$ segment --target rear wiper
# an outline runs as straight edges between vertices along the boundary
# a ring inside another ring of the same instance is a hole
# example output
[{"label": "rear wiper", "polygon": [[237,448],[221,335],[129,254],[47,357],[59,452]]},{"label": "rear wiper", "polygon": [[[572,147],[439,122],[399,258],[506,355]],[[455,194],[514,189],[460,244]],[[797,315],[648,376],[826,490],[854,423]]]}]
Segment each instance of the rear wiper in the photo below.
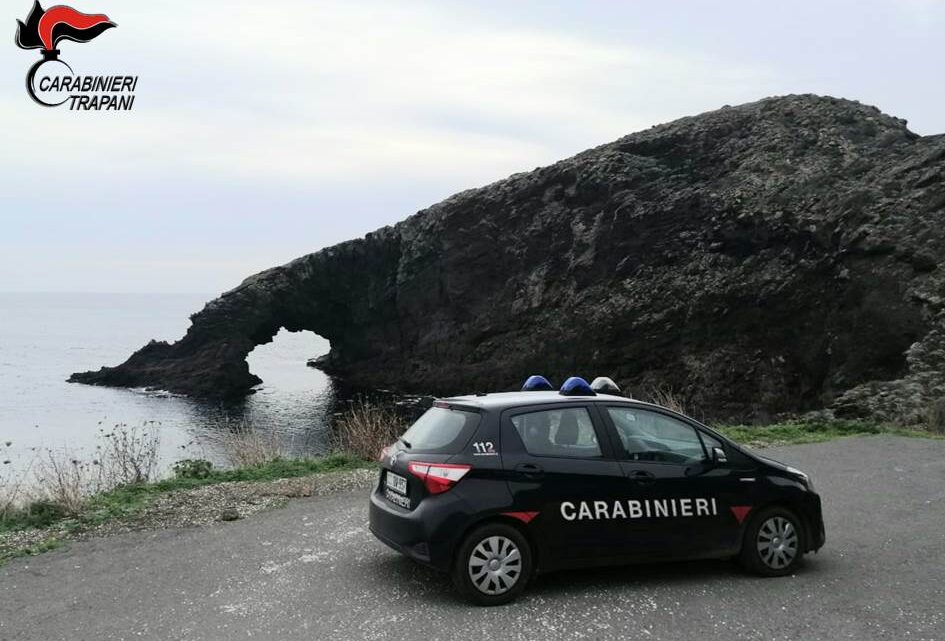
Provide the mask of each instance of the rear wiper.
[{"label": "rear wiper", "polygon": [[398,441],[399,441],[404,444],[407,449],[411,449],[413,447],[412,446],[408,441],[401,437],[398,437]]}]

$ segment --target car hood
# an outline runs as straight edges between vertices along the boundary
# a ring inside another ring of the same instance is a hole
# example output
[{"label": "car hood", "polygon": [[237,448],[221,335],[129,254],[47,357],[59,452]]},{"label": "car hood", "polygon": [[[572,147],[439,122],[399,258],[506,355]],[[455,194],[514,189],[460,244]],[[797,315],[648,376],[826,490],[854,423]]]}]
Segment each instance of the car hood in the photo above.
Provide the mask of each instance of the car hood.
[{"label": "car hood", "polygon": [[763,456],[756,454],[751,454],[754,458],[764,463],[782,471],[788,471],[789,466],[779,461]]}]

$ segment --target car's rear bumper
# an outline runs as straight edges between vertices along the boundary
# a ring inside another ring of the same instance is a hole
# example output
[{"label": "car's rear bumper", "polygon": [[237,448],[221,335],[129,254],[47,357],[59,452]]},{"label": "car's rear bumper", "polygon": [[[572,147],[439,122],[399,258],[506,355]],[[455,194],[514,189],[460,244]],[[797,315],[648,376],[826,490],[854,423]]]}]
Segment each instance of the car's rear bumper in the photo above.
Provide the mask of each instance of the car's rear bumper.
[{"label": "car's rear bumper", "polygon": [[440,570],[448,571],[451,565],[453,549],[457,538],[448,533],[448,528],[443,527],[443,516],[456,513],[453,498],[446,496],[429,497],[412,511],[394,505],[385,499],[381,493],[376,489],[371,495],[369,513],[369,528],[376,538],[393,549],[419,562]]},{"label": "car's rear bumper", "polygon": [[423,541],[410,545],[399,542],[383,534],[372,524],[369,527],[372,534],[379,540],[394,550],[419,562],[428,565],[430,564],[428,545]]}]

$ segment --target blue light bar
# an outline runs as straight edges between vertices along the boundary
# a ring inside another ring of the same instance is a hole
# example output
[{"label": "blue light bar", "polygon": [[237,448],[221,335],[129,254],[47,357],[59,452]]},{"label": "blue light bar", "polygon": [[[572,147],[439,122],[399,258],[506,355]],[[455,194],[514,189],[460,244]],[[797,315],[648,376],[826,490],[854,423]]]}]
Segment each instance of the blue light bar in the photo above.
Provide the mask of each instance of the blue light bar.
[{"label": "blue light bar", "polygon": [[571,396],[595,396],[596,392],[591,388],[587,381],[580,377],[569,377],[563,384],[560,390],[560,395]]},{"label": "blue light bar", "polygon": [[549,391],[553,390],[553,386],[551,384],[545,377],[538,375],[532,375],[524,383],[521,391]]}]

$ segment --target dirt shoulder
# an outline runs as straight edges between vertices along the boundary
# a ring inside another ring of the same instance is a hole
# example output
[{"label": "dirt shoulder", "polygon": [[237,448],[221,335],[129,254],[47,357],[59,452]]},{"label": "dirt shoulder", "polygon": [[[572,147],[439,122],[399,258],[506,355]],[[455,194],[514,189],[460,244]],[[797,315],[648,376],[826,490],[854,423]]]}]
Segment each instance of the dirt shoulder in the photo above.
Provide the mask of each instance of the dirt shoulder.
[{"label": "dirt shoulder", "polygon": [[377,478],[377,471],[371,467],[351,470],[324,472],[301,477],[270,480],[225,482],[157,494],[137,511],[99,523],[86,523],[74,521],[60,522],[46,528],[37,528],[0,532],[0,561],[18,556],[37,554],[68,542],[108,536],[135,531],[200,526],[219,521],[238,520],[262,511],[283,506],[292,498],[319,496],[358,490],[368,491]]}]

